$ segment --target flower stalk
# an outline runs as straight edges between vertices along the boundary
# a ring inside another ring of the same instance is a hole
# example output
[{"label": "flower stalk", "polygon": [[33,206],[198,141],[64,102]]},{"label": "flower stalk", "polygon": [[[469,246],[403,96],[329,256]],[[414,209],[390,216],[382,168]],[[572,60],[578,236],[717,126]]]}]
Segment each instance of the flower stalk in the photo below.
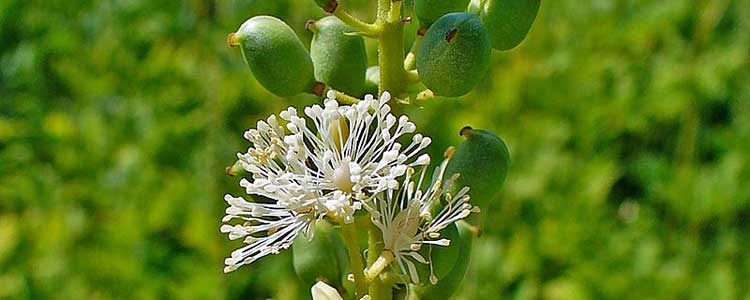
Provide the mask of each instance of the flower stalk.
[{"label": "flower stalk", "polygon": [[367,283],[365,279],[363,261],[359,245],[359,241],[357,233],[356,222],[353,222],[349,224],[343,224],[342,229],[344,238],[349,256],[349,258],[355,285],[355,293],[357,300],[366,295],[368,290]]}]

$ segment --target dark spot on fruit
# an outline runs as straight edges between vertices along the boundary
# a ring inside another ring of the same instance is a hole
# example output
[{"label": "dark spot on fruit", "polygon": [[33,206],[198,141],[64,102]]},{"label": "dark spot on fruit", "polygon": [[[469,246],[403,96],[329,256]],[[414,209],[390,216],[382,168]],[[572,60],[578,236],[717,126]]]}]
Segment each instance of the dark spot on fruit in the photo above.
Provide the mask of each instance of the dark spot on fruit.
[{"label": "dark spot on fruit", "polygon": [[457,29],[454,28],[446,34],[445,38],[447,42],[451,42],[455,37],[457,33]]},{"label": "dark spot on fruit", "polygon": [[328,4],[322,9],[328,13],[333,13],[336,9],[338,7],[338,3],[336,0],[332,0],[328,2]]}]

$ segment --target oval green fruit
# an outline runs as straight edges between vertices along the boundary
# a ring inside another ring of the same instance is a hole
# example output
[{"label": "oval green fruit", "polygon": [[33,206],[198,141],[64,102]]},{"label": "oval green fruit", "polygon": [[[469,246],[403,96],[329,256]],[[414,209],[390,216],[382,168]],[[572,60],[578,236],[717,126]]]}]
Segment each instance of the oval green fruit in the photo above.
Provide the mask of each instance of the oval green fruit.
[{"label": "oval green fruit", "polygon": [[311,285],[318,281],[323,281],[329,284],[337,287],[341,287],[341,280],[348,267],[348,256],[341,235],[326,220],[316,221],[314,237],[310,240],[307,236],[299,235],[292,244],[293,262],[294,269],[297,274],[304,284]]},{"label": "oval green fruit", "polygon": [[244,22],[237,32],[230,34],[228,38],[230,46],[240,46],[242,54],[255,77],[262,86],[272,93],[279,96],[289,96],[310,91],[313,83],[313,66],[312,61],[304,46],[295,33],[286,23],[274,17],[268,16],[256,16]]},{"label": "oval green fruit", "polygon": [[346,35],[356,31],[334,16],[328,16],[308,24],[308,28],[314,32],[310,48],[310,54],[314,67],[314,72],[316,80],[323,82],[336,89],[355,96],[360,96],[365,88],[365,76],[367,68],[367,61],[364,40],[361,36]]},{"label": "oval green fruit", "polygon": [[446,168],[444,175],[444,181],[456,174],[460,174],[452,187],[457,190],[465,186],[470,186],[469,192],[472,203],[486,209],[503,184],[506,177],[510,161],[509,151],[504,141],[494,133],[484,130],[471,128],[466,126],[459,133],[467,139],[457,146]]},{"label": "oval green fruit", "polygon": [[420,77],[425,86],[432,90],[435,95],[453,97],[461,96],[467,93],[478,83],[488,70],[491,50],[489,38],[479,18],[475,15],[467,13],[451,13],[443,16],[434,23],[425,34],[424,39],[417,56],[417,69]]},{"label": "oval green fruit", "polygon": [[491,39],[493,48],[499,50],[508,50],[513,48],[521,43],[528,33],[537,15],[542,0],[486,0],[480,8],[480,17],[486,28]]},{"label": "oval green fruit", "polygon": [[465,11],[468,5],[470,0],[414,0],[414,11],[416,15],[423,27],[429,27],[434,22],[442,16],[448,13]]},{"label": "oval green fruit", "polygon": [[450,271],[434,285],[425,285],[416,287],[416,293],[420,295],[420,299],[441,300],[450,299],[462,282],[469,267],[473,241],[475,235],[470,224],[464,221],[458,221],[456,225],[458,233],[458,238],[452,241],[451,247],[457,247],[458,258]]}]

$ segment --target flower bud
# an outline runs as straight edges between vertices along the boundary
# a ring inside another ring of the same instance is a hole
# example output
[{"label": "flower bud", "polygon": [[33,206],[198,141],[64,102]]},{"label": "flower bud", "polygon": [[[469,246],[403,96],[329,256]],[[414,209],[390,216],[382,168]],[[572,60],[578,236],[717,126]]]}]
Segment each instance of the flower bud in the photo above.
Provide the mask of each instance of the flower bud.
[{"label": "flower bud", "polygon": [[344,243],[339,233],[326,221],[322,220],[316,222],[315,232],[312,239],[303,235],[298,236],[292,245],[293,259],[293,264],[295,271],[304,284],[312,284],[318,281],[323,281],[335,286],[340,287],[343,276],[347,271],[348,263],[348,257]]},{"label": "flower bud", "polygon": [[465,13],[449,13],[438,19],[427,31],[417,56],[417,68],[419,76],[426,87],[430,89],[435,95],[453,97],[461,96],[469,92],[482,78],[488,71],[491,48],[490,41],[486,31],[479,18],[473,14]]},{"label": "flower bud", "polygon": [[343,300],[343,299],[336,289],[330,286],[323,282],[320,281],[313,285],[311,289],[312,299],[315,300]]},{"label": "flower bud", "polygon": [[444,175],[444,181],[454,176],[454,174],[459,174],[453,186],[456,189],[466,186],[470,187],[469,193],[473,204],[486,208],[502,186],[505,180],[510,161],[508,148],[503,140],[493,133],[485,130],[471,128],[466,126],[459,133],[467,139],[457,146],[446,168]]},{"label": "flower bud", "polygon": [[253,74],[260,84],[270,92],[279,96],[288,96],[311,91],[313,84],[313,66],[312,61],[304,46],[295,33],[286,23],[274,17],[268,16],[256,16],[244,22],[237,32],[229,34],[228,41],[231,46],[239,46],[244,57]]},{"label": "flower bud", "polygon": [[448,13],[465,11],[469,3],[469,0],[415,0],[414,5],[414,11],[422,26],[423,27],[428,27],[440,17]]},{"label": "flower bud", "polygon": [[360,96],[365,89],[365,76],[367,68],[367,61],[364,40],[361,36],[350,34],[356,31],[334,16],[328,16],[319,20],[308,23],[308,29],[314,32],[310,48],[310,55],[313,61],[315,78],[319,81],[323,82],[336,89],[355,96]]},{"label": "flower bud", "polygon": [[540,6],[541,0],[488,0],[483,3],[483,7],[479,7],[479,14],[481,19],[488,31],[494,49],[501,50],[509,50],[521,43],[528,33],[536,17]]}]

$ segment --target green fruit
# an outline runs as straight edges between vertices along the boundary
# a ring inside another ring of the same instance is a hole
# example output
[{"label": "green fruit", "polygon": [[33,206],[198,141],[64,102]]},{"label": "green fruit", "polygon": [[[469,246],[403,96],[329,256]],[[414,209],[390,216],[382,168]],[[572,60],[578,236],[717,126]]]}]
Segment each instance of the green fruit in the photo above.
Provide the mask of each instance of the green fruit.
[{"label": "green fruit", "polygon": [[479,207],[486,208],[502,186],[506,177],[510,161],[508,149],[504,141],[493,133],[484,130],[476,129],[466,126],[459,132],[467,139],[456,148],[446,168],[443,179],[447,179],[458,173],[459,175],[453,187],[455,191],[465,186],[470,186],[471,202]]},{"label": "green fruit", "polygon": [[536,17],[540,6],[541,0],[487,0],[480,9],[480,17],[488,31],[491,39],[493,48],[499,50],[509,50],[521,43],[528,33]]},{"label": "green fruit", "polygon": [[281,96],[289,96],[310,91],[313,83],[313,63],[304,46],[292,29],[282,21],[274,17],[268,16],[256,16],[244,22],[236,33],[230,34],[228,38],[230,46],[240,46],[243,55],[254,76],[262,86],[272,93]]},{"label": "green fruit", "polygon": [[323,82],[336,89],[351,95],[360,96],[365,87],[365,75],[367,68],[367,61],[364,40],[361,36],[345,35],[356,31],[334,16],[327,16],[317,21],[308,23],[308,28],[314,32],[310,48],[310,54],[314,67],[314,72],[316,80]]},{"label": "green fruit", "polygon": [[460,221],[455,224],[458,229],[458,238],[453,240],[451,247],[456,247],[458,252],[456,261],[452,269],[434,285],[425,285],[416,287],[416,293],[420,295],[420,299],[440,300],[449,299],[456,291],[462,282],[465,276],[469,265],[474,235],[471,225],[464,221]]},{"label": "green fruit", "polygon": [[453,268],[456,264],[459,258],[460,247],[455,245],[459,240],[459,232],[458,227],[454,224],[452,224],[440,232],[441,236],[437,239],[445,238],[450,240],[451,244],[447,247],[441,246],[432,246],[424,245],[419,252],[426,260],[431,261],[432,267],[432,272],[430,272],[430,266],[420,263],[416,263],[417,270],[421,281],[424,284],[430,284],[430,276],[431,274],[435,276],[437,280],[444,278]]},{"label": "green fruit", "polygon": [[453,97],[460,96],[466,94],[478,83],[488,70],[491,50],[489,38],[479,18],[473,14],[463,13],[450,13],[437,20],[427,31],[417,56],[417,70],[422,81],[435,95]]},{"label": "green fruit", "polygon": [[323,281],[334,286],[341,287],[341,280],[348,267],[348,257],[341,235],[326,221],[322,220],[316,222],[315,233],[313,239],[309,241],[308,237],[301,235],[296,238],[292,245],[293,261],[293,265],[296,272],[304,284],[311,285],[318,281]]},{"label": "green fruit", "polygon": [[439,18],[447,13],[458,12],[462,12],[466,10],[469,0],[415,0],[414,5],[414,11],[416,15],[423,27],[428,27]]}]

